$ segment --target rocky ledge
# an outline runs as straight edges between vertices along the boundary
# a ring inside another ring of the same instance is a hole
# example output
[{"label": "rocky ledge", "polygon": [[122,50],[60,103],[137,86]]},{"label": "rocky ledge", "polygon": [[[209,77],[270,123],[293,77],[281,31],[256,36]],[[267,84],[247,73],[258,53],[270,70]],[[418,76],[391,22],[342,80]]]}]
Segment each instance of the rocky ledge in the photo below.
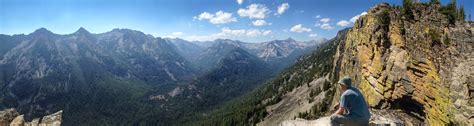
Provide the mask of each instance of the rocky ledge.
[{"label": "rocky ledge", "polygon": [[9,126],[7,125],[14,126],[60,126],[62,121],[62,110],[52,114],[44,116],[45,117],[39,118],[34,118],[34,119],[30,121],[26,121],[24,118],[24,115],[20,115],[14,108],[10,108],[2,111],[0,111],[0,126]]},{"label": "rocky ledge", "polygon": [[[423,121],[418,118],[412,116],[400,110],[371,110],[371,118],[369,124],[371,126],[404,126],[406,125],[411,126],[426,125]],[[314,120],[307,120],[298,118],[293,120],[287,120],[280,123],[279,126],[331,126],[330,122],[330,118],[327,116],[328,117],[324,117]]]}]

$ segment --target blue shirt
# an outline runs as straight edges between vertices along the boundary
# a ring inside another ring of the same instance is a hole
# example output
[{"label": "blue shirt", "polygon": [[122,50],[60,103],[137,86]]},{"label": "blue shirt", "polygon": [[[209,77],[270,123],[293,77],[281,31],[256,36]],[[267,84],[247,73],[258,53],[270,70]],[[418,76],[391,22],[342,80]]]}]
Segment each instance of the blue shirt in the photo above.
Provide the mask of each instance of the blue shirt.
[{"label": "blue shirt", "polygon": [[365,99],[361,93],[357,88],[350,87],[345,91],[342,94],[340,100],[340,106],[344,107],[348,112],[349,113],[345,115],[355,118],[364,119],[369,119],[370,117],[370,113],[367,105]]}]

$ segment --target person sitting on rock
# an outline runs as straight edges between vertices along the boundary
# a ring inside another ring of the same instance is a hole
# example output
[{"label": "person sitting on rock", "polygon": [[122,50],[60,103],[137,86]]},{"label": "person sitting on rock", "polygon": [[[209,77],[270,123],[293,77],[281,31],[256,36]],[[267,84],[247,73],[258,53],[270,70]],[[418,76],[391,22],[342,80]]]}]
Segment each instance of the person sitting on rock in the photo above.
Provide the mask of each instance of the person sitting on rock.
[{"label": "person sitting on rock", "polygon": [[338,84],[342,93],[341,98],[340,96],[340,101],[337,105],[333,106],[336,111],[330,118],[331,122],[332,125],[336,125],[337,126],[340,124],[344,124],[344,126],[368,126],[370,117],[370,113],[368,109],[369,109],[365,100],[362,94],[357,88],[353,87],[352,86],[351,78],[347,76],[338,81]]}]

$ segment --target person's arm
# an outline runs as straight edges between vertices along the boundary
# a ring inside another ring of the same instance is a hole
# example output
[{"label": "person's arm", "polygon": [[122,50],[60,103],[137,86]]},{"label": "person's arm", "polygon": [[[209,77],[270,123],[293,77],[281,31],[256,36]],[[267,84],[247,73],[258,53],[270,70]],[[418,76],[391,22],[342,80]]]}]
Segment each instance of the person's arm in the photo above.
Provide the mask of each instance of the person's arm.
[{"label": "person's arm", "polygon": [[347,104],[347,98],[345,97],[348,97],[344,95],[344,92],[341,96],[340,103],[339,101],[338,107],[335,113],[333,114],[343,115],[345,110],[345,108]]},{"label": "person's arm", "polygon": [[345,111],[344,107],[340,106],[336,112],[334,113],[340,115],[344,114],[344,109]]}]

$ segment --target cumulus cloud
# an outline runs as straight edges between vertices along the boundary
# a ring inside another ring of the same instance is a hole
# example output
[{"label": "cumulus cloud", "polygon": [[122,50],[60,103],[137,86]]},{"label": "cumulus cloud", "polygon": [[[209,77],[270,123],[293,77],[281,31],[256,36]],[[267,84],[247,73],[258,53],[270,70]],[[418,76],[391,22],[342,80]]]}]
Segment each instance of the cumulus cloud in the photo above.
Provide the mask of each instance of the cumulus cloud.
[{"label": "cumulus cloud", "polygon": [[327,23],[332,19],[328,18],[323,18],[319,20],[321,21],[319,22],[326,23]]},{"label": "cumulus cloud", "polygon": [[356,23],[355,22],[359,17],[367,14],[367,12],[362,12],[362,13],[351,18],[350,20],[352,23]]},{"label": "cumulus cloud", "polygon": [[253,21],[252,24],[255,26],[260,26],[269,25],[272,23],[269,23],[264,20],[255,20],[257,21]]},{"label": "cumulus cloud", "polygon": [[313,34],[309,34],[309,37],[317,37],[317,34],[315,33],[311,33]]},{"label": "cumulus cloud", "polygon": [[334,28],[328,23],[323,23],[320,27],[320,28],[326,30],[330,30]]},{"label": "cumulus cloud", "polygon": [[247,8],[242,8],[238,9],[237,13],[242,17],[247,17],[253,19],[253,18],[257,19],[261,19],[265,18],[267,13],[269,12],[268,8],[264,5],[260,4],[252,4],[246,7]]},{"label": "cumulus cloud", "polygon": [[237,2],[240,6],[243,2],[243,0],[237,0]]},{"label": "cumulus cloud", "polygon": [[220,38],[226,39],[229,38],[239,38],[246,37],[251,38],[261,36],[267,36],[271,34],[272,32],[271,30],[267,30],[251,29],[237,29],[223,28],[222,27],[221,32],[208,35],[194,35],[186,37],[185,38],[186,40],[195,41],[207,41],[214,40]]},{"label": "cumulus cloud", "polygon": [[227,12],[219,11],[214,14],[208,12],[204,12],[199,15],[199,16],[193,18],[200,20],[209,20],[210,23],[215,24],[223,24],[232,22],[236,22],[238,20],[234,17],[232,17],[232,14]]},{"label": "cumulus cloud", "polygon": [[282,4],[279,6],[278,6],[276,15],[280,15],[284,13],[288,8],[289,10],[289,6],[290,7],[288,3],[284,3]]},{"label": "cumulus cloud", "polygon": [[342,26],[340,27],[344,27],[347,26],[351,24],[351,22],[344,20],[340,20],[342,21],[337,22],[337,25]]},{"label": "cumulus cloud", "polygon": [[315,25],[316,27],[320,27],[322,29],[326,30],[330,30],[334,28],[334,27],[331,26],[329,22],[332,20],[329,18],[321,18]]},{"label": "cumulus cloud", "polygon": [[289,30],[292,32],[302,33],[303,32],[311,32],[311,29],[310,28],[306,28],[301,25],[303,24],[298,24],[294,26]]}]

